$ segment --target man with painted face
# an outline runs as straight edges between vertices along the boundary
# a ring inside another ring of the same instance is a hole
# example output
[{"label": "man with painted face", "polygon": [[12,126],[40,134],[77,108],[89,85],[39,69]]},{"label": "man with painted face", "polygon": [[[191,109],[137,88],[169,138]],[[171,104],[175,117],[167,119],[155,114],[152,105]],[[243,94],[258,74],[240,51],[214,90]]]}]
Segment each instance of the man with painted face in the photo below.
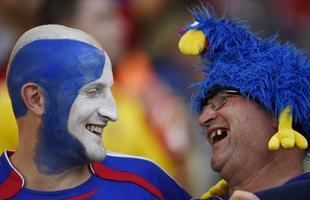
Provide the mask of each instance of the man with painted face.
[{"label": "man with painted face", "polygon": [[30,30],[23,35],[17,42],[11,54],[7,76],[7,84],[19,130],[19,143],[15,152],[5,151],[0,158],[0,199],[133,199],[190,199],[189,195],[169,176],[153,163],[144,159],[106,153],[102,143],[103,130],[108,122],[117,120],[117,110],[111,90],[113,79],[111,64],[108,56],[91,36],[79,30],[57,25],[43,25]]},{"label": "man with painted face", "polygon": [[[205,78],[201,81],[194,84],[197,88],[197,92],[193,96],[192,103],[193,107],[199,114],[199,121],[204,133],[212,148],[211,166],[223,179],[200,198],[203,199],[228,199],[233,192],[239,190],[254,192],[262,199],[309,199],[310,173],[303,171],[303,160],[309,152],[308,143],[310,136],[310,65],[309,58],[300,50],[288,43],[280,44],[275,37],[265,39],[256,34],[249,31],[246,24],[235,20],[229,20],[224,17],[217,19],[206,10],[196,9],[194,13],[194,22],[186,26],[181,32],[182,36],[180,40],[179,47],[184,54],[201,56],[204,67]],[[249,197],[256,198],[251,195],[245,195]]]}]

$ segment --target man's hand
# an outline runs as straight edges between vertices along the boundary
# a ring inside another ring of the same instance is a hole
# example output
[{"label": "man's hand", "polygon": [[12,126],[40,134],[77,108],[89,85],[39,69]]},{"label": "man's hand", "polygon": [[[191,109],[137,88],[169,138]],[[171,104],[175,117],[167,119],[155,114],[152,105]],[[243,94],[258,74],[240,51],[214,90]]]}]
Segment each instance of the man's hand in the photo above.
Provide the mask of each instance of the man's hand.
[{"label": "man's hand", "polygon": [[259,200],[259,198],[252,193],[238,190],[234,192],[233,193],[230,199],[231,200]]}]

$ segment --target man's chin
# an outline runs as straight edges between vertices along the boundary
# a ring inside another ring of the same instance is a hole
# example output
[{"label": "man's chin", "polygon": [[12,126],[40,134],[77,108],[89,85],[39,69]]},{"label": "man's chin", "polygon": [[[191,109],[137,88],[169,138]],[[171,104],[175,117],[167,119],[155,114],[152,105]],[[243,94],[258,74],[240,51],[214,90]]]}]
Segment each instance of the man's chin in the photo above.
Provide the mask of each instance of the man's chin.
[{"label": "man's chin", "polygon": [[213,171],[221,173],[220,172],[223,166],[223,164],[217,160],[213,159],[211,159],[211,169],[212,167]]},{"label": "man's chin", "polygon": [[102,147],[100,148],[93,148],[86,150],[86,155],[90,161],[91,162],[99,162],[103,161],[106,156],[106,150]]},{"label": "man's chin", "polygon": [[92,135],[86,137],[86,134],[76,134],[75,137],[77,138],[84,149],[86,157],[90,162],[100,162],[104,159],[106,155],[106,151],[102,143],[102,140],[96,136]]}]

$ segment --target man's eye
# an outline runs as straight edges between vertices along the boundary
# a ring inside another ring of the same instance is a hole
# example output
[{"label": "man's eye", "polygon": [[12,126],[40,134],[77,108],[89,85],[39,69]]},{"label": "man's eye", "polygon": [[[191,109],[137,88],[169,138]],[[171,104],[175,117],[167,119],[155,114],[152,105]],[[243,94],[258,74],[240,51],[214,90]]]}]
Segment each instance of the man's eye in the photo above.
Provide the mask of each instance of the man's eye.
[{"label": "man's eye", "polygon": [[86,94],[92,95],[96,95],[100,93],[100,90],[98,88],[94,88],[89,90],[88,91],[87,89]]}]

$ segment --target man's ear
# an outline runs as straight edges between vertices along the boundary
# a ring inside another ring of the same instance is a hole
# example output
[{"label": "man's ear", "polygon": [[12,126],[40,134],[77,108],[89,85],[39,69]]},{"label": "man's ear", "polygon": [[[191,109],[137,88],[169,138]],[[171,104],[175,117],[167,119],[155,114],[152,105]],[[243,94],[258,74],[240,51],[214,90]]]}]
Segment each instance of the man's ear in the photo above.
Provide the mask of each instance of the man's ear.
[{"label": "man's ear", "polygon": [[21,96],[25,104],[29,111],[30,111],[37,115],[43,115],[44,111],[44,99],[43,92],[39,85],[38,85],[34,83],[25,83],[21,89]]}]

